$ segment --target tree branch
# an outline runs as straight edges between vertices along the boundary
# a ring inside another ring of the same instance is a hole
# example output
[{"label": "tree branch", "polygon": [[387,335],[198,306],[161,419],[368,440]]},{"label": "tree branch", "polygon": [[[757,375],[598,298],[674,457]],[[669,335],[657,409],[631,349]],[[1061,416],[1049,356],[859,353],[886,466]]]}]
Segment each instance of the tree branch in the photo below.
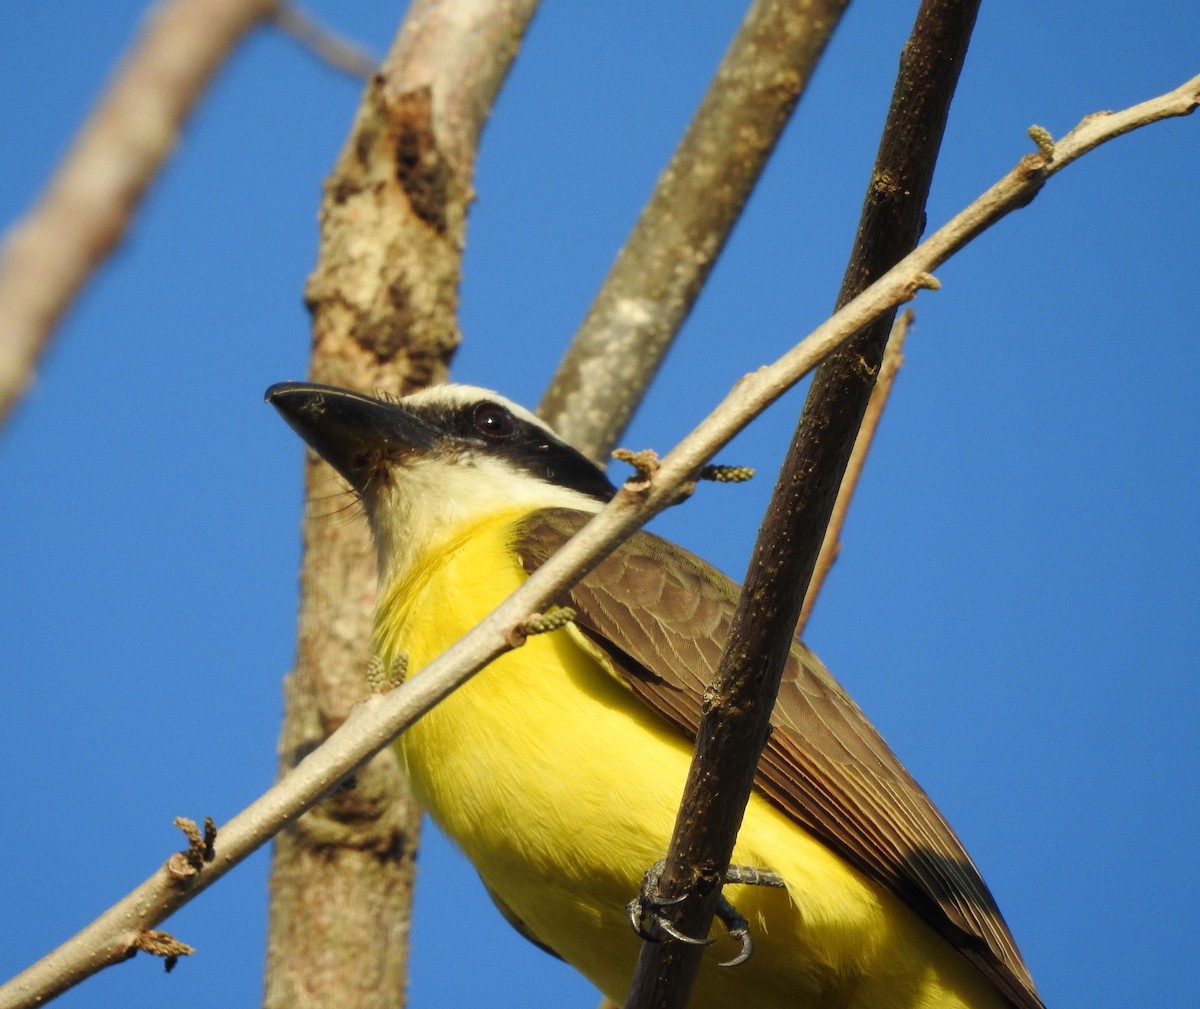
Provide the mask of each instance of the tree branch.
[{"label": "tree branch", "polygon": [[[690,895],[672,917],[683,935],[707,936],[767,736],[783,671],[831,513],[874,381],[895,309],[884,312],[820,365],[757,537],[724,652],[710,688],[660,884],[663,900]],[[924,0],[902,55],[898,76],[838,304],[847,303],[916,244],[949,108],[977,12],[978,0]],[[675,942],[643,942],[626,1009],[681,1009],[686,1005],[700,967],[702,947]]]},{"label": "tree branch", "polygon": [[841,483],[797,625],[804,627],[828,575],[840,552],[840,539],[850,505],[898,371],[903,362],[903,345],[909,328],[915,317],[911,308],[901,313],[892,327],[878,375],[848,462],[846,473]]},{"label": "tree branch", "polygon": [[366,80],[373,73],[379,62],[377,58],[355,43],[338,35],[304,12],[295,3],[281,3],[272,18],[279,31],[288,36],[318,59],[334,69],[353,77]]},{"label": "tree branch", "polygon": [[1120,113],[1101,113],[1087,118],[1049,151],[1026,155],[1010,172],[879,279],[771,365],[744,376],[710,415],[663,459],[654,477],[637,491],[625,490],[474,630],[401,687],[362,702],[320,748],[299,761],[294,770],[221,828],[215,844],[215,858],[192,879],[175,880],[166,865],[61,947],[0,988],[0,1009],[35,1006],[126,954],[132,936],[159,923],[213,883],[337,785],[347,775],[388,744],[413,721],[495,657],[511,647],[512,631],[549,604],[634,530],[674,502],[701,466],[727,445],[734,435],[806,374],[819,361],[877,316],[913,297],[918,289],[936,285],[929,272],[1012,210],[1028,203],[1048,178],[1097,145],[1140,125],[1192,112],[1200,101],[1200,76],[1171,92]]},{"label": "tree branch", "polygon": [[171,0],[155,9],[36,205],[6,236],[0,256],[0,425],[32,381],[35,369],[55,327],[89,277],[120,242],[143,195],[174,148],[182,128],[211,80],[234,48],[255,26],[273,15],[280,0]]},{"label": "tree branch", "polygon": [[[467,214],[479,134],[533,12],[537,0],[415,0],[380,68],[369,82],[347,142],[326,184],[321,209],[321,248],[305,294],[314,319],[311,376],[318,381],[360,390],[408,391],[443,379],[459,337],[456,310]],[[355,789],[337,792],[277,839],[271,870],[271,898],[264,1005],[269,1009],[338,1006],[342,1009],[381,1009],[402,1004],[415,850],[421,815],[390,751],[384,751],[359,772]],[[375,556],[365,524],[313,521],[305,524],[296,666],[287,681],[280,745],[282,776],[340,725],[365,692],[375,591]],[[309,500],[320,498],[338,479],[324,462],[310,458],[306,467]]]},{"label": "tree branch", "polygon": [[590,308],[537,411],[566,440],[594,459],[603,461],[619,439],[700,292],[849,0],[754,0],[683,137]]}]

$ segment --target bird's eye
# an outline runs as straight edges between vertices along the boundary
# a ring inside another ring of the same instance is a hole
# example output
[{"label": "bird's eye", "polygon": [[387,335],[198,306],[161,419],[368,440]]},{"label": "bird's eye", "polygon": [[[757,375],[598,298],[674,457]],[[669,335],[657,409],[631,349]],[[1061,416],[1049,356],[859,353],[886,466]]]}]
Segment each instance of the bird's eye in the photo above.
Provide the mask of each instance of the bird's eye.
[{"label": "bird's eye", "polygon": [[489,440],[496,441],[502,441],[512,436],[516,429],[515,419],[509,411],[499,404],[490,402],[485,402],[476,406],[472,414],[472,422],[476,431]]}]

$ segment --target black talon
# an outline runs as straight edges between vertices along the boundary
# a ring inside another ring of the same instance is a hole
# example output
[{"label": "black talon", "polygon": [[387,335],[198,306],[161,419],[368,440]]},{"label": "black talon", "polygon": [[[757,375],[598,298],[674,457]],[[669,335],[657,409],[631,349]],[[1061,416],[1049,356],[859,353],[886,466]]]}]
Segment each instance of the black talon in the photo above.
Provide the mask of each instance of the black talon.
[{"label": "black talon", "polygon": [[[736,956],[718,965],[724,967],[734,967],[745,963],[752,955],[754,948],[753,938],[748,922],[722,894],[719,898],[715,913],[725,927],[729,936],[740,943],[740,951]],[[739,865],[730,865],[726,872],[725,883],[783,888],[785,884],[782,877],[774,871]]]},{"label": "black talon", "polygon": [[659,860],[645,873],[640,894],[626,905],[632,927],[638,936],[645,941],[662,942],[661,936],[645,928],[642,923],[648,919],[654,928],[676,940],[690,945],[707,945],[715,941],[709,938],[699,939],[684,934],[660,910],[678,904],[686,898],[685,893],[670,899],[662,898],[658,888],[666,860]]},{"label": "black talon", "polygon": [[706,938],[702,939],[689,936],[679,931],[669,919],[662,915],[656,913],[654,917],[654,923],[660,929],[676,940],[690,945],[703,946],[714,943],[713,938]]},{"label": "black talon", "polygon": [[[648,920],[652,928],[678,941],[693,945],[709,945],[714,939],[698,939],[684,934],[663,914],[661,909],[680,903],[686,895],[681,895],[668,900],[661,897],[658,887],[666,860],[659,860],[644,875],[640,894],[627,905],[631,924],[635,932],[645,941],[658,942],[663,941],[660,935],[646,928],[643,923]],[[739,953],[729,960],[719,963],[723,967],[735,967],[744,963],[753,955],[754,943],[748,922],[724,896],[719,896],[716,913],[731,938],[739,943]],[[749,866],[731,865],[725,874],[725,883],[783,888],[786,884],[778,873]]]},{"label": "black talon", "polygon": [[752,955],[754,948],[753,938],[747,921],[726,898],[721,895],[715,912],[724,925],[729,936],[740,943],[740,952],[729,960],[721,962],[717,966],[726,967],[736,967],[746,962]]},{"label": "black talon", "polygon": [[635,932],[643,941],[652,942],[660,941],[658,937],[645,930],[642,925],[642,921],[644,908],[639,898],[635,898],[626,905],[629,916],[631,926]]}]

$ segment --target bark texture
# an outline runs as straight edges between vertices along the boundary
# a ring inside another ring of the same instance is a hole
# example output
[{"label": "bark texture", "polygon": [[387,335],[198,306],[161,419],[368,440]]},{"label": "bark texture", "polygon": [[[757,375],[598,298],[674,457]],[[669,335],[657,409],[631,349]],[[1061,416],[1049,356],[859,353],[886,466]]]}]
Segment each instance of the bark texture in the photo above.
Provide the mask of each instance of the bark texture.
[{"label": "bark texture", "polygon": [[[471,178],[480,131],[536,3],[495,4],[479,0],[420,0],[412,5],[390,52],[368,85],[348,141],[324,189],[319,260],[305,292],[313,317],[312,380],[359,390],[404,393],[443,379],[459,339],[456,307],[467,208],[472,195]],[[274,1009],[337,1006],[341,1009],[378,1009],[403,1005],[415,847],[420,816],[390,750],[383,751],[357,774],[354,785],[334,794],[277,837],[271,875],[271,915],[264,1005]],[[352,705],[364,696],[375,591],[375,561],[366,524],[337,516],[340,481],[327,465],[308,455],[306,485],[313,506],[305,524],[297,660],[285,689],[286,711],[280,746],[282,775],[344,720]]]}]

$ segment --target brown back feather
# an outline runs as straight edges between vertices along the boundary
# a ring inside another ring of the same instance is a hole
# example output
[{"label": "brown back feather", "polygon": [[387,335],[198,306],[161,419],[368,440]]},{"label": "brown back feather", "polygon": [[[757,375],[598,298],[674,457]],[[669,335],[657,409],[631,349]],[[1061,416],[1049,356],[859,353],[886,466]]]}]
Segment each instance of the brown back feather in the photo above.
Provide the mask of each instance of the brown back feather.
[{"label": "brown back feather", "polygon": [[[1025,964],[985,883],[950,827],[863,714],[813,654],[799,641],[793,645],[772,719],[774,727],[760,761],[755,786],[782,811],[875,882],[883,885],[924,919],[992,981],[1016,1009],[1044,1009]],[[578,612],[576,623],[608,657],[614,670],[641,699],[692,740],[699,728],[701,698],[717,667],[740,591],[733,581],[692,554],[652,534],[639,531],[570,591],[568,603]],[[592,516],[562,508],[535,512],[519,525],[513,547],[526,570],[532,573]]]}]

